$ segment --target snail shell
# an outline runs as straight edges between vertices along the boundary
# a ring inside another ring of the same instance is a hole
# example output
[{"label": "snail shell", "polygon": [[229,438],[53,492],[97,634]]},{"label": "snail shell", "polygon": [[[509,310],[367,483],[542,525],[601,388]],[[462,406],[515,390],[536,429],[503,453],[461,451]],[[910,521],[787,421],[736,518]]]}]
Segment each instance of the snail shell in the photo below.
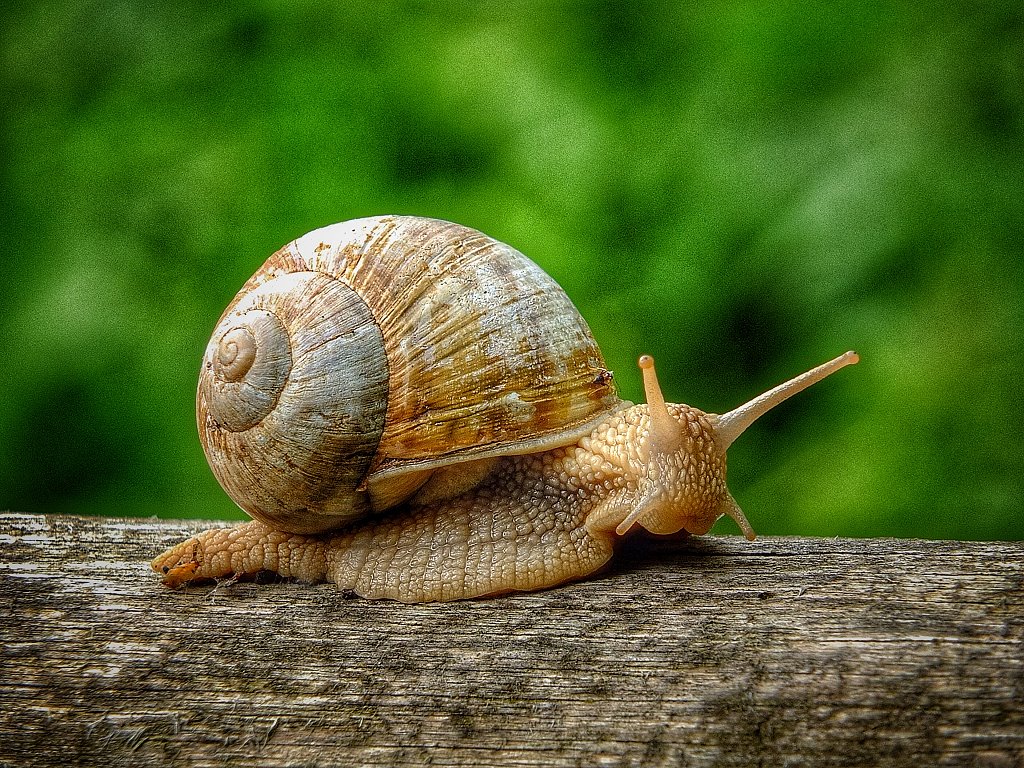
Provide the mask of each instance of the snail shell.
[{"label": "snail shell", "polygon": [[560,287],[522,253],[477,231],[452,223],[416,217],[374,217],[336,224],[308,233],[276,252],[250,279],[223,313],[204,355],[197,396],[197,421],[207,460],[225,491],[250,516],[293,534],[334,529],[404,501],[422,488],[438,470],[463,464],[472,478],[471,462],[503,455],[532,453],[576,442],[611,412],[622,407],[590,329]]}]

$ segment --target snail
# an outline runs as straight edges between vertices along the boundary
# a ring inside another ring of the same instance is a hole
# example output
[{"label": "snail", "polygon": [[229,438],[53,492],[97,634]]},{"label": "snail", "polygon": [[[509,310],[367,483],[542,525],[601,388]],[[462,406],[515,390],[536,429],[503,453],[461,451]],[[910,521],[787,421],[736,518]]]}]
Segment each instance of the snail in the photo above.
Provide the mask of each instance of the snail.
[{"label": "snail", "polygon": [[732,518],[751,541],[755,533],[725,485],[726,449],[756,418],[790,396],[859,359],[850,351],[720,416],[663,400],[651,356],[640,357],[647,404],[622,402],[590,329],[561,288],[528,258],[509,246],[458,224],[417,217],[388,216],[353,220],[309,232],[271,256],[224,311],[204,356],[197,393],[197,423],[208,462],[224,490],[254,520],[231,527],[208,530],[170,549],[151,562],[168,586],[266,571],[312,583],[330,581],[358,596],[413,602],[443,601],[546,588],[593,574],[610,561],[617,539],[638,528],[657,534],[705,534],[722,515]]}]

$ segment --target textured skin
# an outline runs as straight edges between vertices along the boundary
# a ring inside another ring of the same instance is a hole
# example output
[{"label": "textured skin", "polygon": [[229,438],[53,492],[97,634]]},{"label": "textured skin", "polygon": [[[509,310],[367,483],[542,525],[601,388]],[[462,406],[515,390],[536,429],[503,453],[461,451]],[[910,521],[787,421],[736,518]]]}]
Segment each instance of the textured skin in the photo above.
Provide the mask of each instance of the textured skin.
[{"label": "textured skin", "polygon": [[705,414],[683,405],[668,406],[683,435],[681,451],[673,454],[659,453],[649,445],[647,405],[640,405],[610,416],[577,444],[531,455],[503,457],[478,486],[460,495],[427,505],[401,507],[389,516],[374,518],[335,534],[303,535],[283,533],[258,522],[207,531],[167,551],[152,563],[168,585],[266,570],[313,583],[327,580],[366,598],[387,598],[410,602],[462,599],[517,590],[536,590],[587,576],[602,567],[612,557],[617,525],[640,504],[648,507],[636,522],[661,533],[680,530],[705,533],[717,518],[724,489],[724,458],[714,449],[713,432]]}]

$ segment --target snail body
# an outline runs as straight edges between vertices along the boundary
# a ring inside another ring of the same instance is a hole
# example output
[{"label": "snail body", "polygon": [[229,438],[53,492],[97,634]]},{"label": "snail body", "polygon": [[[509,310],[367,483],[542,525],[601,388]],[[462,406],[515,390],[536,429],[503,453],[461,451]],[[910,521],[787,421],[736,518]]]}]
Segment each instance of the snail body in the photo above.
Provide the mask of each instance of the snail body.
[{"label": "snail body", "polygon": [[707,414],[685,405],[665,404],[650,357],[641,357],[647,404],[621,402],[589,327],[557,284],[521,253],[476,231],[446,222],[414,217],[378,217],[337,224],[306,234],[274,254],[248,281],[221,317],[203,361],[197,396],[197,422],[209,463],[225,491],[255,520],[231,528],[209,530],[167,551],[152,563],[168,585],[268,570],[310,582],[329,580],[361,596],[414,602],[457,599],[548,587],[591,574],[610,560],[617,539],[637,526],[655,533],[706,533],[721,515],[731,516],[751,540],[754,533],[725,485],[725,450],[748,424],[779,402],[858,358],[851,352],[781,385],[726,415]]}]

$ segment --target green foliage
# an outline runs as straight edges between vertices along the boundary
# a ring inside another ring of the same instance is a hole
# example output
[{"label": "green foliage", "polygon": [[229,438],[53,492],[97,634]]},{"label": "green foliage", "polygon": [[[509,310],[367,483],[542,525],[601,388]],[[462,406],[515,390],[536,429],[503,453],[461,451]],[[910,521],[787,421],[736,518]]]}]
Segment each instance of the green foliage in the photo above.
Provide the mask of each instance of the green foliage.
[{"label": "green foliage", "polygon": [[765,418],[730,452],[732,489],[760,533],[985,538],[1024,537],[1020,395],[1024,221],[1024,16],[1019,3],[874,3],[366,2],[335,4],[257,0],[219,8],[199,4],[61,1],[7,4],[0,30],[2,302],[0,306],[0,506],[26,511],[123,515],[230,516],[234,510],[205,467],[192,422],[198,361],[220,310],[265,257],[296,235],[331,222],[378,213],[426,214],[474,226],[532,256],[562,284],[589,320],[626,398],[641,399],[636,356],[651,352],[669,397],[719,412],[850,347],[864,360]]}]

